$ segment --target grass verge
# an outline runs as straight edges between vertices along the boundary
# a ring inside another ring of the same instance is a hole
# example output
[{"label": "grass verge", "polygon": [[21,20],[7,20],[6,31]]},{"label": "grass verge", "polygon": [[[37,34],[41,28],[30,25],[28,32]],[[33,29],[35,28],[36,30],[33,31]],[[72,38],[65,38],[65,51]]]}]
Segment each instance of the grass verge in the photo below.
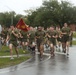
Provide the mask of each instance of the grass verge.
[{"label": "grass verge", "polygon": [[72,44],[75,45],[76,45],[76,41],[72,41]]},{"label": "grass verge", "polygon": [[16,65],[21,63],[29,59],[31,56],[21,56],[23,57],[16,58],[16,57],[12,60],[9,59],[11,58],[0,58],[0,69],[3,68],[4,68]]},{"label": "grass verge", "polygon": [[[10,51],[8,47],[6,46],[2,46],[1,50],[0,51],[0,56],[5,56],[10,55]],[[27,50],[25,50],[25,53],[24,53],[22,49],[19,48],[18,51],[19,49],[19,54],[25,54],[29,54],[29,51]],[[16,53],[13,47],[13,55],[17,54]]]},{"label": "grass verge", "polygon": [[[25,54],[25,56],[22,56],[18,58],[17,57],[14,57],[14,59],[13,60],[10,60],[10,58],[9,57],[6,58],[6,57],[5,58],[0,58],[0,70],[2,68],[13,66],[21,63],[27,60],[32,57],[30,55],[28,55],[29,54],[29,51],[28,50],[25,50],[25,53],[23,51],[22,49],[19,49],[19,55],[21,55],[21,54]],[[0,56],[10,56],[10,51],[9,48],[7,46],[2,46],[1,50],[0,50]],[[13,55],[16,55],[16,53],[15,50],[13,49]],[[26,54],[27,54],[27,55]]]}]

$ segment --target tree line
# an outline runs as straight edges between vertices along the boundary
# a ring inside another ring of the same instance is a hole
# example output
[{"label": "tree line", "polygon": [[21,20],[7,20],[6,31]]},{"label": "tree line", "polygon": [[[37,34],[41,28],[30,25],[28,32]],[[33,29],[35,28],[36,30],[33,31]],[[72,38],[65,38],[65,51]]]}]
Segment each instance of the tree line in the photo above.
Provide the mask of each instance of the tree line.
[{"label": "tree line", "polygon": [[76,24],[76,6],[75,6],[71,3],[67,1],[64,1],[58,2],[58,0],[50,0],[48,1],[44,1],[40,7],[35,9],[30,10],[26,10],[23,12],[27,13],[25,12],[29,13],[26,15],[16,14],[13,10],[12,12],[8,12],[0,13],[0,24],[3,25],[7,26],[8,27],[12,24],[16,25],[19,19],[22,17],[24,18],[25,23],[29,25],[30,26],[36,27],[37,26],[44,26],[45,28],[50,26],[51,25],[56,25],[54,26],[59,25],[62,27],[65,22],[67,22],[69,24]]}]

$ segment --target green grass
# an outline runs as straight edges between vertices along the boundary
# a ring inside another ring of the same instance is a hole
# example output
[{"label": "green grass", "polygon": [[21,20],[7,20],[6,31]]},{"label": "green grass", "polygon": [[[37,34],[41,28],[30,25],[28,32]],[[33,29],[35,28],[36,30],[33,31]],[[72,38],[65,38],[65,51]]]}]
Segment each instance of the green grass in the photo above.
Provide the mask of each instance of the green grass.
[{"label": "green grass", "polygon": [[3,68],[13,66],[21,63],[22,62],[23,62],[29,59],[31,57],[29,56],[21,56],[23,57],[16,58],[16,57],[12,60],[9,59],[11,58],[0,58],[0,69]]},{"label": "green grass", "polygon": [[[19,49],[19,55],[22,54],[25,54],[26,56],[22,56],[18,58],[16,57],[14,57],[14,60],[10,60],[10,58],[6,57],[8,58],[0,58],[0,68],[3,68],[11,66],[16,65],[20,63],[29,59],[30,58],[32,57],[30,55],[26,55],[27,54],[29,54],[29,51],[27,50],[25,50],[25,53],[23,53],[23,50],[21,49]],[[9,55],[10,57],[10,51],[8,47],[6,46],[2,46],[2,49],[0,51],[0,56],[8,56]],[[16,55],[14,48],[13,50],[13,55]]]},{"label": "green grass", "polygon": [[76,41],[72,41],[72,44],[75,45],[76,45]]},{"label": "green grass", "polygon": [[[10,51],[8,47],[6,46],[2,46],[2,49],[0,51],[0,56],[4,56],[5,54],[5,56],[10,55]],[[30,52],[27,50],[25,50],[25,53],[23,53],[23,50],[21,49],[17,49],[19,50],[19,54],[27,54]],[[13,49],[13,55],[15,55],[16,54],[14,48]]]}]

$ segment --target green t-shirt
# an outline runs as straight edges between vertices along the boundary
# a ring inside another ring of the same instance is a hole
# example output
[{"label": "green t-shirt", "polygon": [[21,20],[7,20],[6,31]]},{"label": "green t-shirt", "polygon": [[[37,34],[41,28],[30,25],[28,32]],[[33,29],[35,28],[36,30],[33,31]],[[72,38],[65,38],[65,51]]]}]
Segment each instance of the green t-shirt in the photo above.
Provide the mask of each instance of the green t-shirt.
[{"label": "green t-shirt", "polygon": [[30,41],[31,40],[35,40],[35,32],[37,31],[33,30],[31,30],[28,32],[29,36]]},{"label": "green t-shirt", "polygon": [[63,27],[62,29],[62,33],[67,33],[64,35],[69,35],[70,33],[70,28],[68,27]]},{"label": "green t-shirt", "polygon": [[20,32],[23,37],[23,39],[27,39],[27,32],[25,32],[21,30],[21,32]]},{"label": "green t-shirt", "polygon": [[56,30],[52,31],[49,30],[47,33],[49,33],[47,34],[51,36],[52,37],[48,37],[50,38],[48,39],[52,41],[56,39],[52,36],[56,36],[57,33]]},{"label": "green t-shirt", "polygon": [[8,32],[6,29],[1,32],[1,37],[5,38],[5,40]]},{"label": "green t-shirt", "polygon": [[45,35],[45,32],[43,31],[37,31],[35,34],[36,37],[39,37],[39,39],[44,39]]},{"label": "green t-shirt", "polygon": [[[17,41],[17,37],[11,32],[13,31],[9,31],[8,35],[10,36],[10,40],[15,41]],[[18,31],[14,30],[15,33],[18,34]]]}]

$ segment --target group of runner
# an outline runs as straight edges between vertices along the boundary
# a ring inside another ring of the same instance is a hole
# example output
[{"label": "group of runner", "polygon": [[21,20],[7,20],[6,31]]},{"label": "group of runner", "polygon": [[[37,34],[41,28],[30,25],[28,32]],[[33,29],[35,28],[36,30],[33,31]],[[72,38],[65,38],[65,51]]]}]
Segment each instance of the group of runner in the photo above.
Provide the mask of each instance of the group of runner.
[{"label": "group of runner", "polygon": [[17,56],[18,57],[19,57],[18,46],[22,46],[23,50],[24,53],[26,49],[29,49],[35,54],[36,47],[39,53],[40,53],[40,57],[41,59],[43,58],[44,46],[44,45],[48,45],[50,48],[50,53],[51,57],[54,57],[55,55],[55,50],[58,46],[60,50],[60,46],[62,46],[62,52],[67,53],[65,54],[69,55],[69,47],[72,40],[73,39],[69,39],[72,38],[72,33],[73,33],[69,27],[68,27],[67,23],[64,23],[64,25],[61,29],[59,26],[54,27],[52,24],[49,28],[48,27],[45,31],[44,27],[38,26],[40,27],[35,28],[37,27],[33,28],[35,27],[30,27],[30,30],[26,32],[22,30],[16,28],[12,25],[11,24],[10,28],[5,29],[3,28],[1,33],[1,37],[2,43],[6,45],[6,43],[8,47],[9,46],[10,51],[11,59],[15,59],[13,57],[13,46],[14,46]]}]

